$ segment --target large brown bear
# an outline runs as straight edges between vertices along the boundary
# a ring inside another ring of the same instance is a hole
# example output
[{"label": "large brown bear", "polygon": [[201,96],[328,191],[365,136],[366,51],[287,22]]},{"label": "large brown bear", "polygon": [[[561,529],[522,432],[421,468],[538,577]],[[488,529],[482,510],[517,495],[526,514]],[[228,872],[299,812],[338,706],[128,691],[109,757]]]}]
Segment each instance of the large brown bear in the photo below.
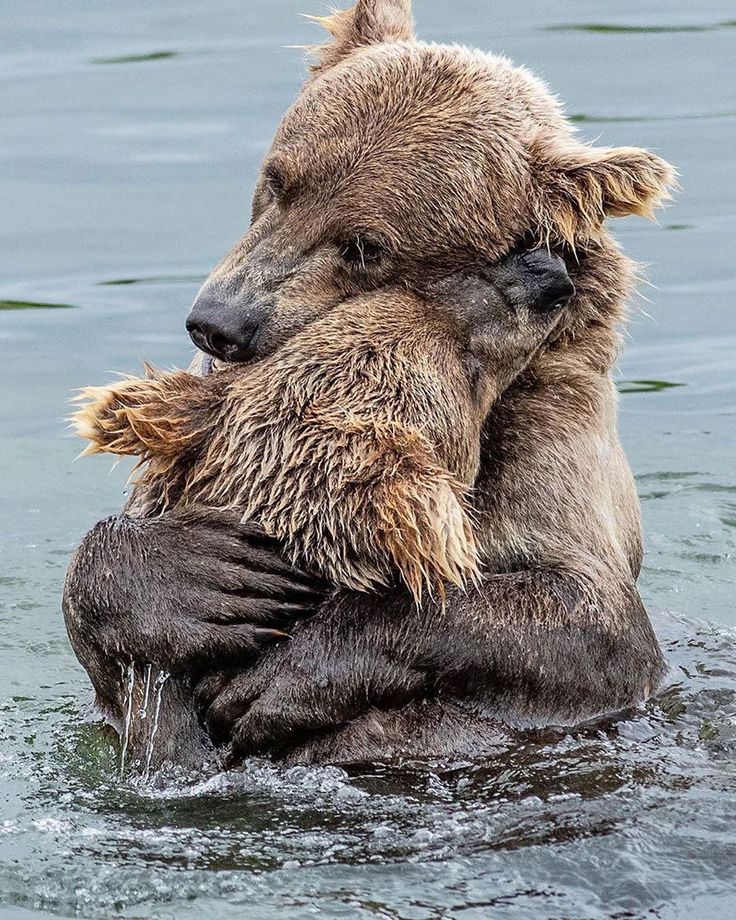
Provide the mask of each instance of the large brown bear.
[{"label": "large brown bear", "polygon": [[[315,73],[279,128],[256,191],[251,229],[204,284],[187,324],[194,343],[219,361],[256,361],[278,351],[290,338],[352,297],[401,284],[414,291],[460,270],[474,273],[520,246],[548,245],[563,256],[577,291],[567,318],[486,418],[480,444],[481,466],[472,491],[480,547],[498,563],[474,594],[450,590],[445,603],[415,604],[403,588],[372,595],[341,591],[320,600],[319,586],[283,561],[276,546],[226,512],[176,510],[151,518],[145,496],[135,494],[126,515],[97,524],[71,564],[65,596],[65,615],[73,645],[92,678],[101,705],[113,721],[122,719],[121,661],[151,661],[180,677],[171,692],[185,697],[192,680],[210,730],[241,754],[267,750],[289,761],[349,761],[481,754],[494,748],[500,726],[575,722],[638,704],[656,687],[665,666],[635,585],[642,559],[637,495],[616,431],[616,396],[611,377],[632,279],[631,267],[603,226],[606,216],[647,215],[665,196],[673,170],[657,156],[637,148],[597,149],[581,143],[546,87],[525,70],[484,52],[415,41],[408,0],[360,0],[356,7],[324,20],[335,40],[322,48]],[[161,737],[176,738],[176,756],[199,743],[197,722],[184,707],[173,707]],[[272,626],[293,617],[292,638],[251,661],[253,623]],[[226,658],[235,669],[207,674]]]}]

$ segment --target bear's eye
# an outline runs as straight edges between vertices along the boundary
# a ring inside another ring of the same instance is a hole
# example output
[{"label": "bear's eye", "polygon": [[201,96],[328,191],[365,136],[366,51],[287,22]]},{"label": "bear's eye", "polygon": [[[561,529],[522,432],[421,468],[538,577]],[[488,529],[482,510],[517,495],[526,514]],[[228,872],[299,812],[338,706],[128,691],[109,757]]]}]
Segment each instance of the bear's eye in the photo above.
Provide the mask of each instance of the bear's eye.
[{"label": "bear's eye", "polygon": [[369,265],[374,265],[379,263],[385,253],[385,248],[380,242],[363,235],[358,234],[352,238],[341,243],[339,248],[341,257],[351,265],[365,269]]},{"label": "bear's eye", "polygon": [[265,189],[272,200],[277,200],[284,196],[286,184],[284,176],[275,168],[269,168],[264,175]]}]

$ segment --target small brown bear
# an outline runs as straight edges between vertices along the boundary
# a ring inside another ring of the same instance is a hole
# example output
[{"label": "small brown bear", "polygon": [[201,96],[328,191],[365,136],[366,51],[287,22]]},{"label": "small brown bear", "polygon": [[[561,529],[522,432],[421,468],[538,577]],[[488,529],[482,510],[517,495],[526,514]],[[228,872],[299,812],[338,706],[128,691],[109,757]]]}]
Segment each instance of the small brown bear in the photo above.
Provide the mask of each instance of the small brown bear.
[{"label": "small brown bear", "polygon": [[276,354],[254,366],[236,365],[202,378],[181,370],[125,379],[107,387],[85,389],[79,398],[87,401],[74,418],[78,434],[91,442],[85,453],[136,454],[144,465],[141,480],[162,498],[160,511],[193,503],[235,509],[283,542],[292,560],[334,584],[359,591],[387,584],[398,571],[419,604],[424,590],[443,596],[446,582],[462,586],[478,577],[478,551],[465,497],[479,471],[481,430],[491,406],[522,371],[556,325],[574,289],[562,260],[541,248],[512,255],[477,275],[460,274],[436,283],[421,295],[398,287],[348,300],[289,340]]}]

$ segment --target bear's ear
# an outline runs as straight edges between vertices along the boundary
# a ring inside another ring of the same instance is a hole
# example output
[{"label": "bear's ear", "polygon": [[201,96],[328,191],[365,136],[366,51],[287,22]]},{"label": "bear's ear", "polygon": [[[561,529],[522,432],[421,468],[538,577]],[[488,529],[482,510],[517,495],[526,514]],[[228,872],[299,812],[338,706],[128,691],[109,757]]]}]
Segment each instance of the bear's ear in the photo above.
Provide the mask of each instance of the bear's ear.
[{"label": "bear's ear", "polygon": [[355,50],[366,45],[397,41],[411,41],[414,37],[413,22],[411,8],[411,0],[359,0],[352,9],[335,11],[332,15],[323,17],[308,17],[326,28],[333,37],[332,41],[312,49],[317,55],[319,60],[312,69],[316,72],[321,72],[331,67]]},{"label": "bear's ear", "polygon": [[574,246],[576,242],[592,238],[599,232],[606,217],[622,217],[634,214],[651,218],[654,210],[670,198],[670,189],[676,188],[676,173],[672,166],[651,152],[640,148],[594,148],[571,142],[565,145],[550,146],[549,141],[539,137],[532,145],[533,180],[538,192],[536,206],[541,229],[548,235]]}]

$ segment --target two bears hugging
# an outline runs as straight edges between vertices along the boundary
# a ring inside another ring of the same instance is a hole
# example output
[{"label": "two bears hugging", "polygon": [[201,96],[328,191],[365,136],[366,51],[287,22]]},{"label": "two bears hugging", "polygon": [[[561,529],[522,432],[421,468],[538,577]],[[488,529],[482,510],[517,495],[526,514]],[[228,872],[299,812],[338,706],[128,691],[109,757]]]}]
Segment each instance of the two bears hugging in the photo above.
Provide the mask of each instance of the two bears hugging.
[{"label": "two bears hugging", "polygon": [[[226,290],[242,318],[261,297],[271,307],[248,334],[248,353],[194,321],[192,338],[220,360],[206,362],[206,373],[156,371],[85,391],[74,422],[90,451],[139,457],[136,491],[143,518],[199,507],[231,511],[278,543],[288,563],[321,579],[334,597],[408,593],[417,612],[431,606],[435,625],[466,607],[492,631],[507,629],[497,646],[526,663],[514,666],[494,700],[516,696],[515,714],[568,718],[639,702],[658,682],[663,663],[634,586],[642,555],[637,508],[631,480],[615,431],[615,399],[609,378],[633,273],[603,226],[606,216],[647,215],[664,197],[673,172],[662,159],[637,148],[597,149],[580,144],[548,89],[526,71],[488,54],[415,41],[407,0],[365,0],[325,21],[335,40],[322,48],[315,73],[280,127],[257,188],[252,229],[211,277],[197,303],[220,303]],[[477,724],[448,728],[446,716],[424,753],[479,751]],[[297,759],[363,759],[355,738],[345,744],[292,755]],[[557,673],[542,687],[545,672],[557,671],[566,644],[571,657],[578,653],[574,679],[562,700]],[[239,641],[244,658],[270,630],[258,623],[242,625]],[[380,735],[383,751],[407,750],[386,727],[373,725],[359,736]],[[499,578],[493,601],[475,601]],[[502,680],[489,665],[486,684]],[[453,691],[464,682],[455,664]],[[517,597],[508,591],[526,578]]]}]

